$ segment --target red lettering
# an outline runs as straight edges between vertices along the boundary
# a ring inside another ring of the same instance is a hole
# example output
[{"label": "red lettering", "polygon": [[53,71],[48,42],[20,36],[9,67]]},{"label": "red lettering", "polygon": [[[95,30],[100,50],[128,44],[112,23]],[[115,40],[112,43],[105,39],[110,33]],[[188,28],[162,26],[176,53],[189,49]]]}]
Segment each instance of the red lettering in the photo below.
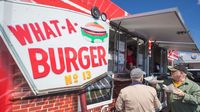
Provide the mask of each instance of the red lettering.
[{"label": "red lettering", "polygon": [[88,48],[86,47],[81,47],[78,52],[78,58],[80,66],[84,69],[88,69],[90,66],[90,59],[89,55],[84,55],[84,59],[86,60],[86,64],[83,63],[83,59],[82,56],[83,58],[83,53],[84,51],[88,52]]},{"label": "red lettering", "polygon": [[102,66],[102,62],[105,64],[103,65],[107,65],[106,56],[106,52],[104,48],[105,47],[99,46],[97,47],[98,55],[99,65]]},{"label": "red lettering", "polygon": [[46,35],[46,36],[49,40],[51,35],[54,37],[57,37],[55,33],[54,33],[50,27],[46,22],[42,22],[43,24]]},{"label": "red lettering", "polygon": [[59,36],[62,36],[58,26],[59,21],[57,20],[51,20],[50,23],[53,24]]},{"label": "red lettering", "polygon": [[36,38],[37,41],[41,41],[41,39],[44,40],[46,40],[43,33],[42,34],[41,28],[40,28],[38,23],[35,23],[35,28],[34,26],[31,22],[29,25],[33,33]]},{"label": "red lettering", "polygon": [[58,48],[58,53],[59,57],[58,57],[60,65],[59,63],[60,67],[60,69],[57,68],[56,59],[58,58],[55,58],[54,48],[53,50],[53,48],[49,48],[49,54],[51,66],[53,72],[57,74],[60,74],[64,72],[65,67],[64,62],[64,58],[62,57],[64,57],[63,53],[62,48]]},{"label": "red lettering", "polygon": [[68,73],[73,71],[71,70],[73,70],[77,71],[81,69],[88,69],[90,66],[91,64],[91,67],[96,67],[100,66],[107,65],[106,54],[106,50],[101,46],[90,46],[89,48],[84,46],[77,51],[74,48],[70,47],[63,48],[59,47],[55,52],[54,50],[56,49],[52,48],[48,48],[48,52],[40,48],[32,48],[28,49],[31,66],[32,66],[33,78],[36,79],[40,78],[45,77],[50,73],[50,71],[58,75],[63,73],[65,71]]},{"label": "red lettering", "polygon": [[98,56],[94,54],[94,52],[96,49],[96,47],[92,47],[94,46],[90,47],[90,53],[92,65],[92,67],[96,67],[100,65],[97,63],[95,63],[95,60],[97,57]]},{"label": "red lettering", "polygon": [[72,32],[72,31],[76,32],[75,28],[74,27],[71,22],[70,22],[67,18],[66,21],[69,33],[70,35]]},{"label": "red lettering", "polygon": [[[65,56],[66,60],[67,72],[71,72],[72,71],[71,64],[73,65],[75,70],[79,70],[78,66],[76,62],[77,56],[77,54],[74,48],[67,47],[66,49],[65,47],[65,52],[66,58]],[[72,55],[70,58],[70,53]]]},{"label": "red lettering", "polygon": [[14,27],[10,25],[11,26],[8,26],[9,29],[14,35],[15,36],[22,46],[26,45],[26,41],[28,41],[28,43],[33,43],[33,41],[30,34],[28,27],[26,24],[23,24],[23,27],[22,27],[19,25],[14,26],[17,28],[14,28]]},{"label": "red lettering", "polygon": [[[43,50],[39,48],[30,48],[29,50],[28,48],[30,60],[32,68],[33,73],[33,77],[34,79],[41,78],[47,76],[50,70],[50,67],[47,62],[48,57],[47,53]],[[43,71],[39,70],[39,66],[41,66],[45,69]],[[42,55],[39,57],[43,57],[41,59],[37,59],[37,54]]]}]

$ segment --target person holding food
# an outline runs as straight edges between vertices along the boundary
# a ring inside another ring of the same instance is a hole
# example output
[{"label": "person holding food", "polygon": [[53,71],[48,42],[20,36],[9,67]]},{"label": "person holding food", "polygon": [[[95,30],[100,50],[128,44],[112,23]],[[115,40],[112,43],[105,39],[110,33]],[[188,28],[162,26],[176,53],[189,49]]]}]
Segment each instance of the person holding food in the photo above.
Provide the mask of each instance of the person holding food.
[{"label": "person holding food", "polygon": [[155,86],[157,90],[159,90],[163,89],[166,91],[167,95],[167,107],[169,112],[200,112],[200,86],[194,82],[187,78],[187,68],[182,64],[178,64],[180,65],[176,65],[173,67],[169,67],[171,78],[165,79],[164,80],[163,84],[158,84],[157,82],[159,81],[149,81],[150,84]]}]

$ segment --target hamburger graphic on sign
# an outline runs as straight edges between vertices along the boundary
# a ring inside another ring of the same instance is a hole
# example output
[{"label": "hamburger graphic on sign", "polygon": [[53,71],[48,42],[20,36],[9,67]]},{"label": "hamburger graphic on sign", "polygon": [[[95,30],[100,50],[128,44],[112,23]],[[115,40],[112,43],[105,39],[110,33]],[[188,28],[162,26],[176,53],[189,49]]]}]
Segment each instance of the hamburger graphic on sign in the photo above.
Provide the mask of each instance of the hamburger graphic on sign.
[{"label": "hamburger graphic on sign", "polygon": [[85,25],[86,26],[81,27],[81,32],[82,34],[86,39],[87,40],[93,43],[99,43],[104,42],[104,39],[108,37],[108,33],[106,32],[105,28],[96,22],[90,22]]}]

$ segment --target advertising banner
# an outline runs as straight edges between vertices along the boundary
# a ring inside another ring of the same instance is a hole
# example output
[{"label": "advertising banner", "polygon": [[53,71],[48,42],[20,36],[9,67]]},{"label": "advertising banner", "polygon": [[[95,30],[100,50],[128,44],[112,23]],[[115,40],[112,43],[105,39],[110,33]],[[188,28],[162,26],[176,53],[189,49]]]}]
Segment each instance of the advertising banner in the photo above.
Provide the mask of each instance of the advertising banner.
[{"label": "advertising banner", "polygon": [[108,54],[109,32],[109,27],[108,23],[100,20],[96,20],[92,18],[92,16],[77,12],[65,9],[57,8],[50,6],[46,6],[29,4],[10,2],[2,1],[0,4],[1,17],[0,18],[0,26],[1,36],[9,49],[12,55],[30,86],[35,94],[47,94],[50,92],[57,92],[61,90],[72,90],[83,85],[88,82],[94,79],[107,72],[107,64],[108,66],[107,58]]}]

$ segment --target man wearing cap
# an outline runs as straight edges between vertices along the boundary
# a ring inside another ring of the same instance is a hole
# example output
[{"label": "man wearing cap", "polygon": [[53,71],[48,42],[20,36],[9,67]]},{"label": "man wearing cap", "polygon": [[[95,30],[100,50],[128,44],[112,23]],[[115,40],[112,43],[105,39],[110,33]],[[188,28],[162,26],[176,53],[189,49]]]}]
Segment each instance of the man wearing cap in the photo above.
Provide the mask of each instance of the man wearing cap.
[{"label": "man wearing cap", "polygon": [[166,90],[167,95],[167,99],[169,112],[200,112],[199,108],[200,102],[200,89],[199,85],[192,81],[187,78],[187,70],[185,66],[180,64],[173,67],[169,67],[171,78],[164,80],[164,85],[166,85],[167,86],[159,85],[157,84],[156,88],[161,90],[162,86],[164,90]]},{"label": "man wearing cap", "polygon": [[130,74],[132,80],[132,84],[131,85],[126,87],[121,90],[116,102],[116,104],[115,106],[117,111],[124,112],[154,112],[160,108],[161,106],[161,104],[157,96],[156,90],[152,87],[142,84],[143,80],[143,75],[146,73],[139,68],[136,68],[132,70]]}]

